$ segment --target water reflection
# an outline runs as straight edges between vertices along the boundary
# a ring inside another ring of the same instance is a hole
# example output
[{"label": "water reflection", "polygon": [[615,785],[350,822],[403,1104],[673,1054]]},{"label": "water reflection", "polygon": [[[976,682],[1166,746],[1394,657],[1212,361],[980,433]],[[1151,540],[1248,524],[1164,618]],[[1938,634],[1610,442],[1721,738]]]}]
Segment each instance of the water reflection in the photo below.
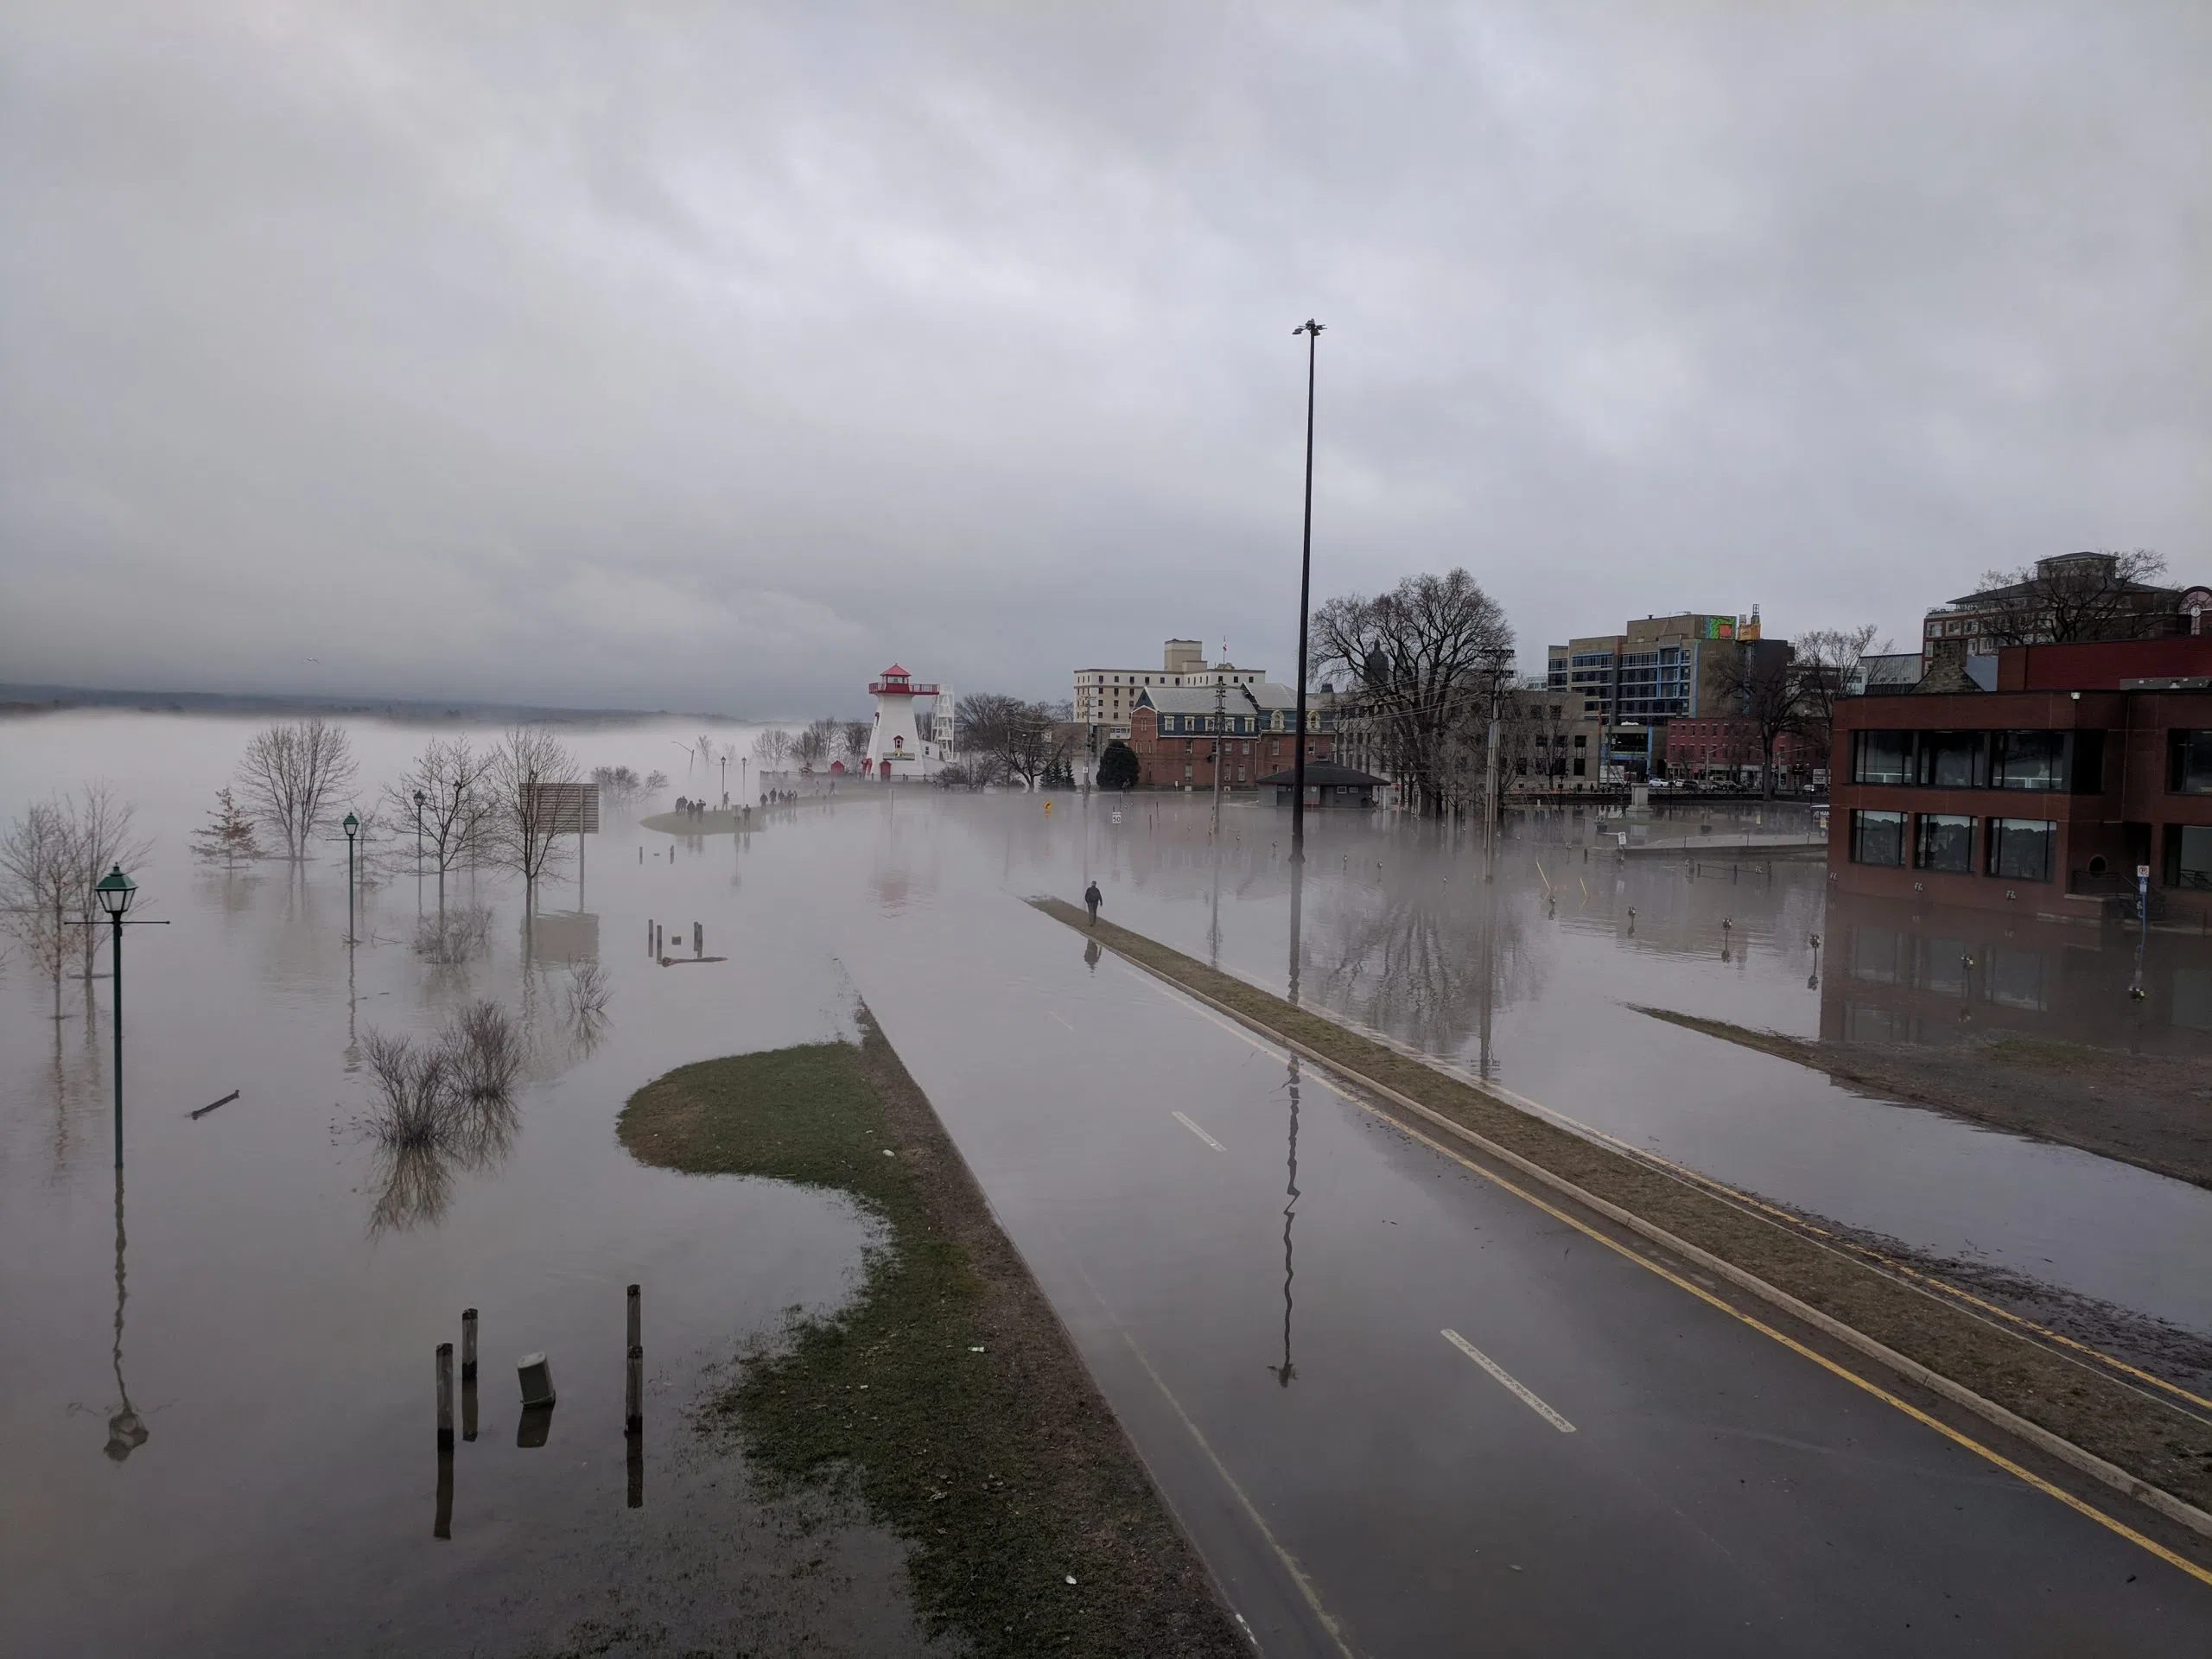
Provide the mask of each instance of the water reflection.
[{"label": "water reflection", "polygon": [[1837,894],[1829,912],[1830,970],[1821,988],[1821,1034],[1827,1041],[1948,1045],[1990,1030],[2145,1052],[2212,1055],[2212,941],[2197,935],[2098,928],[2042,918],[1917,905],[1911,901]]},{"label": "water reflection", "polygon": [[1268,1367],[1281,1387],[1287,1389],[1296,1375],[1292,1356],[1293,1285],[1294,1279],[1293,1228],[1300,1192],[1297,1183],[1297,1152],[1300,1099],[1300,1058],[1294,1053],[1287,1061],[1288,1121],[1287,1202],[1283,1211],[1283,1350],[1281,1365]]},{"label": "water reflection", "polygon": [[115,1278],[116,1295],[111,1362],[120,1405],[109,1419],[105,1455],[115,1463],[121,1464],[149,1438],[149,1433],[130,1403],[124,1375],[123,1350],[126,1289],[126,1248],[124,1171],[119,1162],[115,1170]]}]

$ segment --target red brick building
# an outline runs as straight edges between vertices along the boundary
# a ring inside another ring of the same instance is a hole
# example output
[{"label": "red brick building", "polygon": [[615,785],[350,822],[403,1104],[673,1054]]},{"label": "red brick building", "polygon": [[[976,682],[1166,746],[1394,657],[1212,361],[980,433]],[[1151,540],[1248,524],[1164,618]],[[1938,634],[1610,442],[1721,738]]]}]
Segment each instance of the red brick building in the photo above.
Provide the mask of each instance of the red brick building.
[{"label": "red brick building", "polygon": [[[1129,744],[1140,763],[1140,783],[1147,787],[1213,789],[1216,699],[1212,688],[1149,688],[1142,690],[1130,715]],[[1280,684],[1252,686],[1250,702],[1234,687],[1227,694],[1221,719],[1224,788],[1254,788],[1261,777],[1290,766],[1294,759],[1294,693]],[[1333,715],[1308,703],[1306,741],[1308,760],[1331,758],[1334,749]]]},{"label": "red brick building", "polygon": [[[1696,781],[1719,779],[1755,785],[1763,760],[1757,723],[1740,715],[1675,717],[1666,726],[1665,775],[1671,781]],[[1772,753],[1778,786],[1791,787],[1815,781],[1814,772],[1827,766],[1827,756],[1818,743],[1804,735],[1794,732],[1777,734]]]},{"label": "red brick building", "polygon": [[2089,919],[2133,912],[2138,867],[2149,867],[2152,918],[2197,921],[2212,914],[2212,637],[2011,647],[1999,650],[1993,691],[1939,668],[1921,683],[1965,686],[1843,699],[1836,707],[1829,870],[1844,890]]}]

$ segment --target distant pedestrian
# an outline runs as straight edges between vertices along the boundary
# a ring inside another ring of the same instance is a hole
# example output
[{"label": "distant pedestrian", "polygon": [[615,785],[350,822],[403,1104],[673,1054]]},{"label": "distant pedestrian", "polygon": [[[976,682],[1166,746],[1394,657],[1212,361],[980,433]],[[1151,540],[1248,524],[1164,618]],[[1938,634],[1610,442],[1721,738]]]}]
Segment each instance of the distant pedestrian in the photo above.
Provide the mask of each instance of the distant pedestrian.
[{"label": "distant pedestrian", "polygon": [[1103,895],[1095,880],[1086,888],[1084,896],[1089,916],[1089,925],[1095,927],[1099,908],[1103,901]]}]

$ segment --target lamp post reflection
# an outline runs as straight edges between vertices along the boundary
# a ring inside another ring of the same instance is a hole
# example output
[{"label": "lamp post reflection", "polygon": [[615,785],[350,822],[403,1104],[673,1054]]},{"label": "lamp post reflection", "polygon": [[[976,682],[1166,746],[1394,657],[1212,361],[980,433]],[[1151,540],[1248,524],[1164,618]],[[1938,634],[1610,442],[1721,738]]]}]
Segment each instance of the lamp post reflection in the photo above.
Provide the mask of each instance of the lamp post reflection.
[{"label": "lamp post reflection", "polygon": [[1284,1211],[1283,1354],[1281,1366],[1268,1366],[1281,1387],[1287,1389],[1296,1376],[1292,1354],[1293,1282],[1294,1279],[1293,1226],[1300,1191],[1297,1185],[1297,1147],[1300,1100],[1300,1060],[1294,1053],[1287,1059],[1289,1112],[1287,1198]]},{"label": "lamp post reflection", "polygon": [[116,1300],[111,1358],[120,1405],[108,1421],[108,1438],[103,1452],[112,1461],[119,1465],[149,1438],[149,1432],[130,1402],[123,1372],[123,1340],[126,1294],[124,1204],[124,1172],[119,1161],[115,1169],[115,1207],[116,1226],[115,1268]]}]

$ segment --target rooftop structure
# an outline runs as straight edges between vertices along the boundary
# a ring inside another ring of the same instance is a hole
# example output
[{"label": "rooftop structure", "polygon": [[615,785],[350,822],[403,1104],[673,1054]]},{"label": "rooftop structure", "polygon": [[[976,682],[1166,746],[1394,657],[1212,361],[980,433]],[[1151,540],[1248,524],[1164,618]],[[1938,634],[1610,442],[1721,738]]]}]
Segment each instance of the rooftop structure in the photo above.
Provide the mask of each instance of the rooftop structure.
[{"label": "rooftop structure", "polygon": [[1239,667],[1225,660],[1209,668],[1200,641],[1170,639],[1165,642],[1160,669],[1084,668],[1074,671],[1073,720],[1086,724],[1105,724],[1124,729],[1140,691],[1154,687],[1210,686],[1218,681],[1256,686],[1266,682],[1264,669]]}]

